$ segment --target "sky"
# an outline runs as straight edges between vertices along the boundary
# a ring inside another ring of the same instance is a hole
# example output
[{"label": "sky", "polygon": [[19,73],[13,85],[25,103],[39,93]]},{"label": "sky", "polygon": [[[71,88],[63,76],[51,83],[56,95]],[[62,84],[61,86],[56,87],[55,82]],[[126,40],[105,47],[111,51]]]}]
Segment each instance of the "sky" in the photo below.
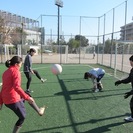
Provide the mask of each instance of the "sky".
[{"label": "sky", "polygon": [[[92,17],[98,17],[103,15],[107,12],[107,19],[106,17],[107,24],[106,29],[112,30],[112,26],[113,25],[107,22],[111,21],[112,24],[112,8],[119,7],[114,11],[116,12],[115,19],[116,21],[115,28],[118,29],[125,23],[125,18],[123,14],[125,13],[125,0],[62,0],[63,2],[63,8],[60,8],[60,14],[62,17],[62,19],[60,23],[61,27],[61,30],[62,34],[69,35],[73,34],[82,33],[89,35],[96,35],[97,33],[97,27],[98,19],[96,18],[89,18]],[[45,27],[46,33],[50,34],[52,31],[52,34],[57,33],[57,17],[52,17],[49,15],[57,15],[58,11],[58,9],[56,5],[55,4],[55,0],[5,0],[1,0],[0,6],[0,10],[6,11],[9,12],[26,17],[40,21],[40,15],[44,15],[43,18],[43,22],[44,23],[41,25]],[[127,23],[132,22],[133,10],[133,0],[127,0],[128,13],[127,18]],[[101,21],[102,25],[101,32],[103,32],[103,23],[104,19],[105,18],[101,17]],[[87,16],[87,18],[84,17],[80,18],[82,16]],[[123,23],[119,24],[117,24],[121,22]],[[118,6],[121,5],[120,7]]]},{"label": "sky", "polygon": [[[53,14],[57,15],[57,7],[55,4],[55,0],[17,0],[11,0],[13,1],[5,0],[1,0],[0,9],[0,10],[4,10],[12,13],[17,14],[31,18],[36,19],[42,14],[48,15]],[[107,12],[111,9],[120,4],[126,1],[124,0],[62,0],[63,2],[63,7],[60,12],[63,15],[80,16],[98,16],[102,15]],[[127,0],[130,1],[133,3],[132,0]]]}]

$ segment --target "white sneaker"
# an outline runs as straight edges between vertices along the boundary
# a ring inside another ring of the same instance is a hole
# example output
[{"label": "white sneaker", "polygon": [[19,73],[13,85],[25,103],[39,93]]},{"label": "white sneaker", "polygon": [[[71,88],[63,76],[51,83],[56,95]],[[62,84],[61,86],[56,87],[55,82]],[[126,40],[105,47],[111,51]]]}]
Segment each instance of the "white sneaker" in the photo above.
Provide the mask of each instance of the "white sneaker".
[{"label": "white sneaker", "polygon": [[43,83],[48,80],[46,79],[41,78],[41,82]]},{"label": "white sneaker", "polygon": [[129,122],[133,122],[133,118],[130,116],[125,118],[124,119],[124,120]]},{"label": "white sneaker", "polygon": [[0,86],[2,86],[2,83],[0,83]]},{"label": "white sneaker", "polygon": [[42,116],[44,114],[45,108],[46,107],[40,107],[39,115]]},{"label": "white sneaker", "polygon": [[95,89],[94,93],[95,92],[99,92],[99,89]]}]

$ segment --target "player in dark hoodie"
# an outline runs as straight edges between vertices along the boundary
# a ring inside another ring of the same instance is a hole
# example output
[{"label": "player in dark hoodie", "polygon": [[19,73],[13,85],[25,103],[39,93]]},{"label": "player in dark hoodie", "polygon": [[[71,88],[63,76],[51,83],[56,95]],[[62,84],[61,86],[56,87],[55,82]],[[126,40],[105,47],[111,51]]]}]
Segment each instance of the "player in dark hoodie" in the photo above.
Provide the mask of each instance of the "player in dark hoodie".
[{"label": "player in dark hoodie", "polygon": [[[131,91],[125,93],[124,97],[125,99],[129,97],[131,95],[133,95],[133,59],[133,54],[129,59],[131,67],[132,67],[130,71],[130,73],[128,77],[124,79],[116,81],[115,84],[117,86],[121,84],[121,83],[126,84],[131,83],[131,87],[132,87]],[[132,97],[130,101],[130,104],[131,116],[125,118],[124,120],[126,121],[133,122],[133,96]]]},{"label": "player in dark hoodie", "polygon": [[33,57],[36,52],[36,50],[32,48],[28,51],[28,53],[25,58],[23,72],[24,70],[24,73],[27,79],[26,90],[26,92],[31,93],[29,92],[34,92],[30,90],[30,85],[32,78],[32,74],[36,75],[36,77],[40,80],[42,81],[40,82],[44,82],[48,79],[45,79],[41,78],[41,77],[38,72],[37,70],[33,70],[32,67],[32,55]]}]

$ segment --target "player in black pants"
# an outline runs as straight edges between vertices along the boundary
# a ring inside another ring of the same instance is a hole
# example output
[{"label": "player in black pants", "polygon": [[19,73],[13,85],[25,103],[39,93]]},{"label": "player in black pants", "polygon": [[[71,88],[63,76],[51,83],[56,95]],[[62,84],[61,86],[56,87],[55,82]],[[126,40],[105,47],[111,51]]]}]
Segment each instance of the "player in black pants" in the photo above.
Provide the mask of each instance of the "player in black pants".
[{"label": "player in black pants", "polygon": [[27,79],[26,90],[28,93],[32,92],[34,92],[30,90],[30,85],[32,78],[32,74],[36,75],[36,77],[40,80],[42,81],[40,82],[44,82],[48,79],[45,79],[41,78],[41,77],[38,72],[37,70],[33,70],[32,67],[32,61],[31,57],[34,56],[35,52],[36,54],[36,50],[32,48],[28,51],[28,53],[25,58],[23,72],[24,70],[24,73]]},{"label": "player in black pants", "polygon": [[[130,64],[132,68],[130,71],[130,73],[128,77],[124,79],[116,81],[115,84],[117,86],[122,83],[125,84],[131,83],[131,87],[132,87],[131,91],[125,93],[124,97],[125,99],[129,97],[131,95],[133,95],[133,61],[133,55],[129,58]],[[126,121],[133,122],[133,96],[132,97],[130,101],[130,104],[131,116],[125,118],[124,120]]]}]

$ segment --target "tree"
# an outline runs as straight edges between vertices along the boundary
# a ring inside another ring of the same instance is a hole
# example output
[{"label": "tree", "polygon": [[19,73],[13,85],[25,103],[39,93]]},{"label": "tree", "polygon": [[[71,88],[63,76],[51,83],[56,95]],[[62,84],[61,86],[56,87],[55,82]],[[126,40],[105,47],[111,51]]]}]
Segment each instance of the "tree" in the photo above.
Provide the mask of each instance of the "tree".
[{"label": "tree", "polygon": [[3,44],[10,44],[11,42],[11,38],[9,32],[10,34],[11,28],[6,26],[6,22],[7,24],[6,20],[4,20],[0,15],[0,42]]},{"label": "tree", "polygon": [[79,46],[84,47],[85,47],[89,45],[89,43],[88,45],[89,40],[85,38],[87,37],[81,35],[76,35],[75,38],[75,40],[79,41],[80,43],[81,41],[81,45]]},{"label": "tree", "polygon": [[111,41],[112,40],[108,39],[105,41],[104,53],[110,54],[111,52]]},{"label": "tree", "polygon": [[103,44],[102,43],[98,43],[100,44],[96,45],[95,49],[96,53],[100,53],[99,54],[103,53]]},{"label": "tree", "polygon": [[77,51],[80,45],[80,42],[72,38],[71,38],[68,43],[69,48],[69,52],[72,53],[77,53]]},{"label": "tree", "polygon": [[[22,38],[23,40],[23,44],[27,43],[26,42],[26,39],[27,33],[23,31],[22,33],[22,28],[18,27],[16,28],[14,28],[11,33],[11,40],[13,45],[22,44]],[[22,36],[22,34],[23,34],[23,35]]]},{"label": "tree", "polygon": [[85,36],[77,35],[76,34],[75,38],[71,38],[67,44],[69,47],[69,52],[72,53],[77,53],[79,49],[79,47],[85,47],[89,45],[88,43],[88,39],[85,38]]}]

